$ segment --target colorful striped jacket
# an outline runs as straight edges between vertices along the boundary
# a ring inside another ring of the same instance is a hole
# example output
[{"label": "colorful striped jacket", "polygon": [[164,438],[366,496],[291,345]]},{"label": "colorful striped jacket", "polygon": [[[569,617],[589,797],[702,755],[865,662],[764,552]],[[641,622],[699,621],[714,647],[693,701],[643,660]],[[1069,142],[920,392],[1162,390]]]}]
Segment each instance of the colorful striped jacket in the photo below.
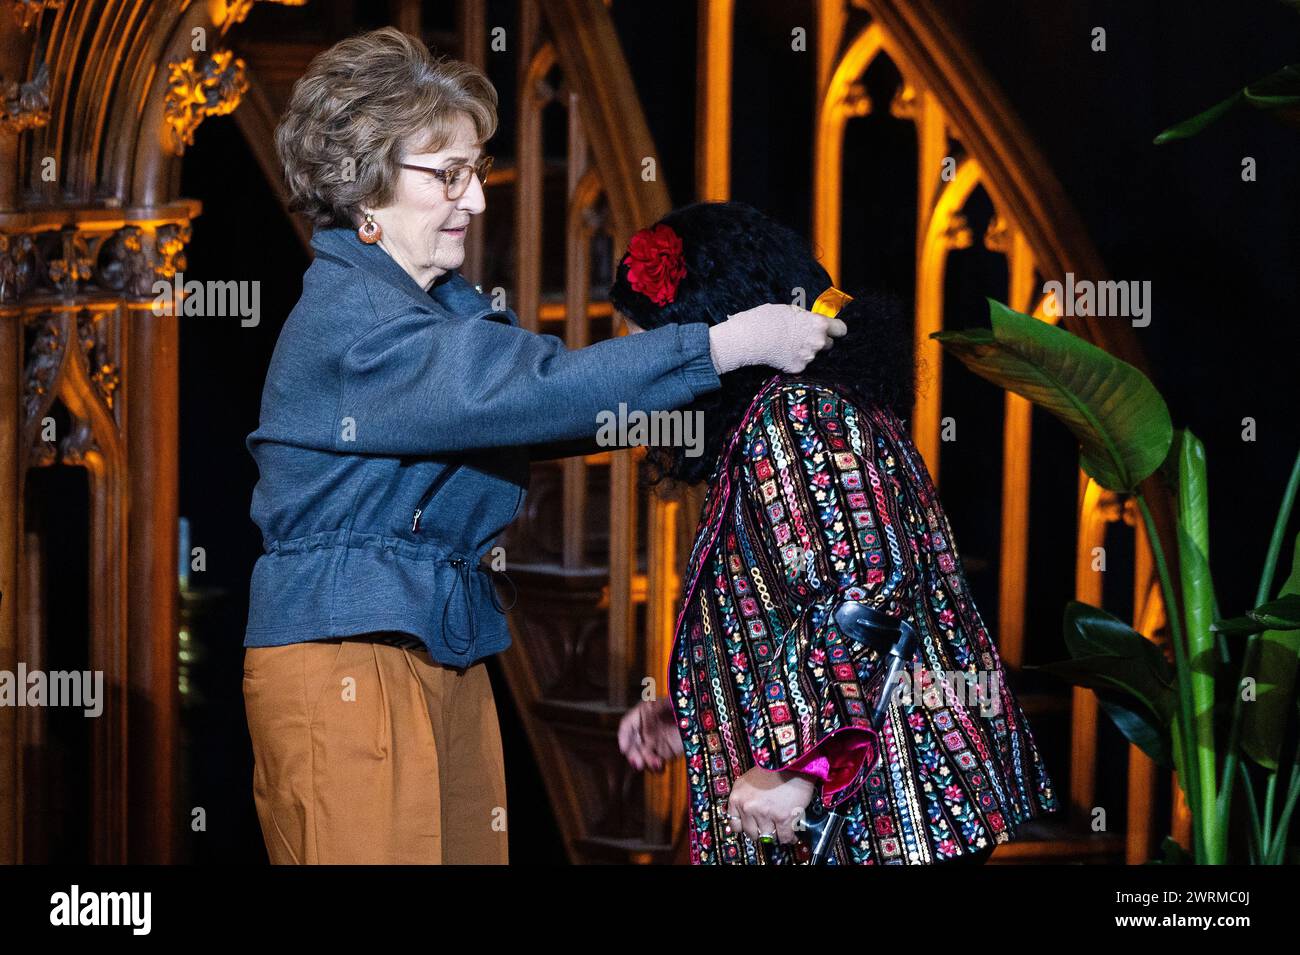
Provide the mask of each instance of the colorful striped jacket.
[{"label": "colorful striped jacket", "polygon": [[[797,769],[821,779],[822,801],[848,813],[832,859],[837,864],[930,864],[1013,839],[1021,822],[1058,809],[1053,787],[1021,709],[1008,686],[999,656],[968,591],[953,536],[929,473],[898,417],[880,405],[856,403],[838,388],[781,375],[765,384],[725,446],[709,486],[686,577],[687,587],[670,662],[671,698],[685,746],[693,863],[790,864],[797,856],[787,847],[760,847],[730,828],[725,807],[734,780],[751,768]],[[868,720],[883,684],[884,654],[841,633],[831,614],[844,598],[908,619],[918,631],[918,648],[903,685],[916,693],[896,696],[877,735]]]}]

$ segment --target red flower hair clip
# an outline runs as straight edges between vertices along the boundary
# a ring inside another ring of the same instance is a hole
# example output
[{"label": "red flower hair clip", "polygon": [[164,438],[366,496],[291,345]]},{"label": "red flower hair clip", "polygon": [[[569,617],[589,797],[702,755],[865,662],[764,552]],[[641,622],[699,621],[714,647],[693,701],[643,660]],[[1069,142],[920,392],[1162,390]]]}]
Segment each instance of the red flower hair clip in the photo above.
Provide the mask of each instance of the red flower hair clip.
[{"label": "red flower hair clip", "polygon": [[671,227],[664,223],[636,232],[629,241],[629,251],[622,261],[627,267],[627,278],[632,289],[644,295],[660,307],[674,301],[679,283],[687,272],[682,253],[682,240]]}]

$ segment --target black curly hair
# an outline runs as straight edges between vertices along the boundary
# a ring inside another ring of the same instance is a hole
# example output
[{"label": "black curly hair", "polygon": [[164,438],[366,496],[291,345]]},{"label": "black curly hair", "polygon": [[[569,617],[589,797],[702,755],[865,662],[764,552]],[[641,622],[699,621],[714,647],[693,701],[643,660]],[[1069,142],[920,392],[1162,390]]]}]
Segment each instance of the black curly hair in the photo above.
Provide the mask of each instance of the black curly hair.
[{"label": "black curly hair", "polygon": [[[671,323],[706,322],[711,325],[725,321],[728,316],[767,302],[796,302],[802,290],[802,306],[810,309],[815,298],[832,285],[830,277],[816,259],[807,240],[752,207],[735,201],[688,204],[660,219],[681,237],[686,272],[671,303],[659,306],[629,285],[626,265],[620,263],[609,297],[614,307],[641,328],[652,329]],[[863,403],[878,403],[902,418],[910,417],[915,394],[915,371],[911,322],[900,298],[880,289],[844,289],[854,298],[839,314],[849,331],[791,380],[815,381],[837,387]],[[667,477],[690,485],[710,478],[725,438],[738,423],[763,382],[780,371],[766,366],[743,367],[721,377],[721,388],[698,398],[683,410],[704,412],[704,443],[702,455],[689,458],[682,447],[651,447],[647,456],[657,483]]]}]

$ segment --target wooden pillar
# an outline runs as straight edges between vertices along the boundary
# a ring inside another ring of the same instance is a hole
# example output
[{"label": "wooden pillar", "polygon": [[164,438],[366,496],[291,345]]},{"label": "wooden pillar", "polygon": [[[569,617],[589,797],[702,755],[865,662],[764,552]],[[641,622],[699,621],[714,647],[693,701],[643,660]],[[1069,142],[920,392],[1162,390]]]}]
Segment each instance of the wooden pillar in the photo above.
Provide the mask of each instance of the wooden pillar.
[{"label": "wooden pillar", "polygon": [[130,862],[171,862],[175,857],[178,828],[191,809],[177,806],[179,719],[177,684],[178,493],[179,427],[179,333],[177,317],[155,315],[145,308],[130,312],[128,347],[130,401],[127,416],[131,521],[128,535],[130,742]]},{"label": "wooden pillar", "polygon": [[[174,862],[182,810],[176,803],[179,700],[177,686],[178,320],[152,314],[153,283],[183,269],[183,250],[199,204],[177,198],[181,156],[203,118],[233,109],[247,85],[243,63],[220,42],[252,5],[170,4],[155,0],[66,0],[60,5],[0,4],[0,75],[19,84],[18,108],[0,112],[0,669],[14,669],[20,660],[40,668],[49,637],[42,607],[61,581],[44,586],[42,530],[24,527],[23,490],[28,467],[56,463],[85,468],[89,487],[89,579],[87,587],[89,667],[103,673],[104,710],[90,728],[89,861]],[[24,828],[36,807],[23,807],[25,782],[34,782],[40,767],[24,765],[23,745],[40,749],[44,710],[0,707],[0,862],[24,861]],[[57,402],[67,409],[73,428],[48,444],[38,438],[40,421]],[[191,42],[198,27],[208,36],[207,48],[196,52]],[[27,843],[40,854],[40,833],[29,829]]]}]

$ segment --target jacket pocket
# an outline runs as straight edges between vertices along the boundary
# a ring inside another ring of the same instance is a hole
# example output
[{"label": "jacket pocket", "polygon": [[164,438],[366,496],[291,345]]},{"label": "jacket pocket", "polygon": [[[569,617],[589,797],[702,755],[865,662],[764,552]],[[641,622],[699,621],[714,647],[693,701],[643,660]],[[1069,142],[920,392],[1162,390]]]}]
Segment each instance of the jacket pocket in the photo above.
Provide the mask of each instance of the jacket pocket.
[{"label": "jacket pocket", "polygon": [[448,462],[438,474],[421,497],[413,512],[410,528],[412,534],[417,534],[419,530],[421,519],[438,493],[461,466],[460,462]]}]

